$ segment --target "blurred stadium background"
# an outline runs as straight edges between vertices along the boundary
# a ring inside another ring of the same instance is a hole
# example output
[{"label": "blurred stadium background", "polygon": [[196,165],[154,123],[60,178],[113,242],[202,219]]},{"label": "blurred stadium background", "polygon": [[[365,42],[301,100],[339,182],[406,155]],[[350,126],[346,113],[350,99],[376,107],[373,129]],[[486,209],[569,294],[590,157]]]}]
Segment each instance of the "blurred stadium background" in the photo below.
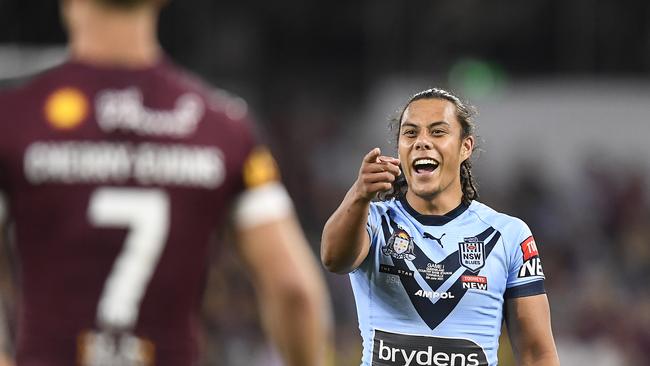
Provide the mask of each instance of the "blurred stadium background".
[{"label": "blurred stadium background", "polygon": [[[525,220],[533,230],[542,252],[557,344],[563,365],[650,365],[650,143],[650,2],[644,0],[412,1],[351,0],[343,2],[293,0],[253,1],[175,0],[163,11],[160,39],[170,57],[220,87],[233,91],[248,100],[280,165],[316,254],[323,225],[355,178],[362,155],[378,144],[386,153],[395,151],[387,127],[389,119],[412,93],[431,86],[450,88],[467,97],[479,110],[478,124],[482,151],[475,164],[483,202]],[[210,291],[205,303],[205,344],[207,365],[265,366],[279,363],[260,335],[251,290],[231,249],[222,250],[209,282]],[[58,19],[57,2],[0,0],[0,86],[59,62],[65,57],[65,36]],[[358,334],[354,303],[347,276],[328,275],[336,326],[336,366],[359,365],[361,339]],[[3,276],[4,304],[10,315],[14,309],[10,287]],[[504,342],[501,365],[513,365]]]}]

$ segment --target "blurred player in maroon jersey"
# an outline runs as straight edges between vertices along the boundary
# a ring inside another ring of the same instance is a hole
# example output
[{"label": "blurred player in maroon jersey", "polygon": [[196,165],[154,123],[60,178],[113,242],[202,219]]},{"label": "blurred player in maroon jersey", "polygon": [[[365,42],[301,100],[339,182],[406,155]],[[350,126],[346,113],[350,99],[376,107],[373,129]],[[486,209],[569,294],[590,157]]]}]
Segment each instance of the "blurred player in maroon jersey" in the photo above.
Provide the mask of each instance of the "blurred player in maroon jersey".
[{"label": "blurred player in maroon jersey", "polygon": [[18,89],[0,93],[0,186],[7,218],[12,224],[19,266],[20,299],[17,317],[16,358],[17,366],[137,366],[154,365],[186,366],[198,364],[198,311],[207,268],[208,242],[215,228],[231,227],[241,256],[254,281],[266,329],[289,366],[321,365],[328,330],[325,286],[294,214],[292,203],[281,183],[271,154],[255,139],[246,111],[246,103],[225,93],[210,89],[165,59],[156,39],[156,25],[161,0],[63,0],[61,9],[69,32],[71,59]]}]

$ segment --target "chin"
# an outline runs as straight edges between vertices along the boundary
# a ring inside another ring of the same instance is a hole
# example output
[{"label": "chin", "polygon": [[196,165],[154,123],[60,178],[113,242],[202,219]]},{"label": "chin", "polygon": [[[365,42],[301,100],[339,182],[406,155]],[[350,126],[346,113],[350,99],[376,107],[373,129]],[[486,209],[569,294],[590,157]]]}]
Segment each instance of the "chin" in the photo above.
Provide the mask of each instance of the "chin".
[{"label": "chin", "polygon": [[435,198],[439,192],[439,191],[430,187],[429,188],[411,187],[413,188],[409,188],[412,192],[415,195],[423,199],[429,200]]}]

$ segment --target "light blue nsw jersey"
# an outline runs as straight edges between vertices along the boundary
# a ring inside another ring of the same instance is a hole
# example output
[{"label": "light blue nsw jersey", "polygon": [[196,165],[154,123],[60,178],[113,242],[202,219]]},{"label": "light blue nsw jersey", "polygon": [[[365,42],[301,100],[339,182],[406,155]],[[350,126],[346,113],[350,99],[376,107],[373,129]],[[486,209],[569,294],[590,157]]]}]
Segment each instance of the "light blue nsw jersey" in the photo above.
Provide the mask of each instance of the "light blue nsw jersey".
[{"label": "light blue nsw jersey", "polygon": [[367,227],[371,242],[370,252],[362,265],[350,274],[363,342],[362,365],[419,366],[470,366],[497,365],[498,342],[503,316],[504,301],[509,298],[534,295],[544,293],[543,281],[544,276],[535,242],[527,225],[519,219],[499,213],[485,205],[475,201],[468,206],[462,205],[443,216],[419,215],[404,199],[371,203]]}]

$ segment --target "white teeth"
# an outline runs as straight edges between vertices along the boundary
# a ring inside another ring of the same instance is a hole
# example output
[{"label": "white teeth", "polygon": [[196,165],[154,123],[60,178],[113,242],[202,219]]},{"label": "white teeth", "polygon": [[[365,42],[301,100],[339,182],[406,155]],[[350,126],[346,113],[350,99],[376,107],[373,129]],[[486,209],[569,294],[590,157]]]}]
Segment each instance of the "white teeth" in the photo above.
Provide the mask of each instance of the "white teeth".
[{"label": "white teeth", "polygon": [[419,159],[414,162],[414,166],[430,164],[432,165],[436,165],[437,167],[438,163],[437,162],[431,159]]}]

